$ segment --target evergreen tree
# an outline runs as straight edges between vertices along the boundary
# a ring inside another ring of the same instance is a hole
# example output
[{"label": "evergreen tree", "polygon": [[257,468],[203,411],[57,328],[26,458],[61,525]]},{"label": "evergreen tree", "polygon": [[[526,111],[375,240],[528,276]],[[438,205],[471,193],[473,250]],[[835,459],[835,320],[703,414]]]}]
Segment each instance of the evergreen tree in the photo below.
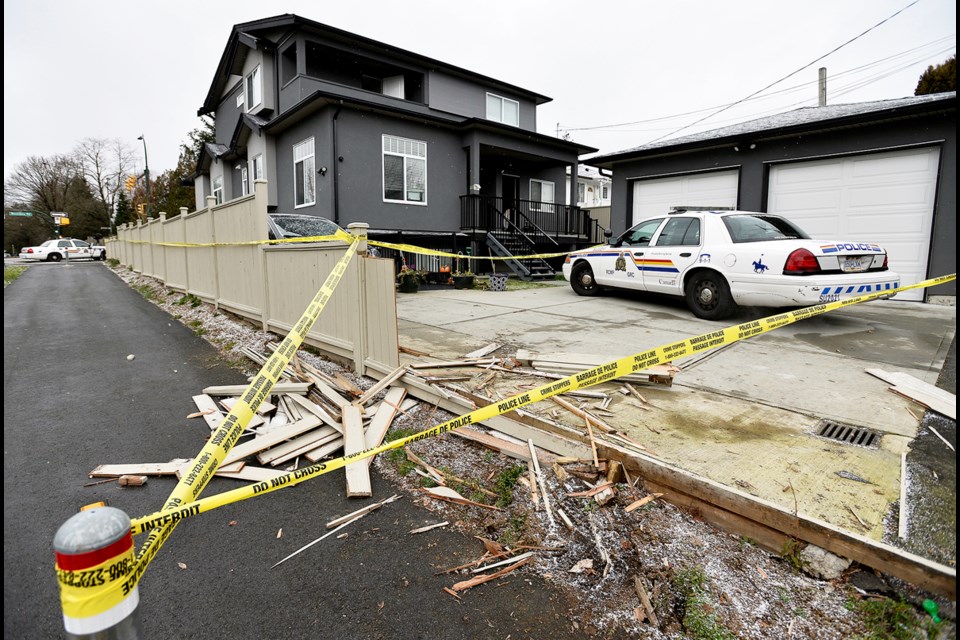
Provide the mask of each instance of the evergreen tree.
[{"label": "evergreen tree", "polygon": [[943,63],[935,67],[930,65],[920,78],[914,94],[916,96],[955,91],[957,87],[956,55],[953,55]]},{"label": "evergreen tree", "polygon": [[117,226],[134,221],[133,208],[129,199],[124,191],[120,191],[117,196],[115,215],[111,226],[115,234]]}]

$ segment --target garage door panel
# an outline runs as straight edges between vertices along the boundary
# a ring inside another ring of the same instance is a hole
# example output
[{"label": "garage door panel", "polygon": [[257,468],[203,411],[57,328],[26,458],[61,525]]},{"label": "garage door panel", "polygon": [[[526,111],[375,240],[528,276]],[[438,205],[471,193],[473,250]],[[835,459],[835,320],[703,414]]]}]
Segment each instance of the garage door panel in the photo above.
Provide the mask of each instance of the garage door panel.
[{"label": "garage door panel", "polygon": [[782,172],[777,174],[776,185],[785,190],[791,187],[807,188],[811,185],[816,185],[820,187],[830,184],[841,184],[843,177],[841,168],[832,163],[811,163],[806,172]]},{"label": "garage door panel", "polygon": [[633,188],[633,207],[631,224],[638,222],[644,218],[667,213],[671,207],[680,205],[733,207],[737,204],[738,170],[715,172],[635,181]]},{"label": "garage door panel", "polygon": [[775,203],[771,202],[771,207],[775,204],[776,210],[785,212],[800,210],[813,212],[825,210],[834,211],[839,210],[841,203],[841,194],[838,190],[828,191],[804,192],[778,194],[775,199]]},{"label": "garage door panel", "polygon": [[851,164],[853,178],[876,182],[876,178],[892,178],[896,180],[908,180],[908,176],[915,180],[918,176],[925,177],[931,169],[930,154],[925,154],[920,155],[914,154],[908,155],[900,154],[882,158],[853,160]]},{"label": "garage door panel", "polygon": [[850,189],[850,207],[891,207],[896,206],[923,207],[931,200],[929,191],[925,185],[909,184],[891,185],[876,188],[864,187]]},{"label": "garage door panel", "polygon": [[[903,284],[917,283],[926,277],[939,165],[939,148],[927,148],[777,165],[771,168],[768,197],[768,211],[786,216],[816,239],[833,240],[853,240],[879,243],[888,250],[890,267],[899,273]],[[923,291],[912,291],[897,295],[902,299],[923,300]]]}]

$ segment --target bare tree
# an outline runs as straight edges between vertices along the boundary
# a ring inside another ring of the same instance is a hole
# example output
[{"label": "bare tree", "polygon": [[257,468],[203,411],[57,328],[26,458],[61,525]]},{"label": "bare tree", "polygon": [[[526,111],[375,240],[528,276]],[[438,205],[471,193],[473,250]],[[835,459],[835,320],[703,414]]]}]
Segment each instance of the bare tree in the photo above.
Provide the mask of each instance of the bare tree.
[{"label": "bare tree", "polygon": [[14,171],[4,185],[4,203],[23,203],[40,212],[65,211],[68,207],[73,183],[81,174],[81,169],[73,156],[58,155],[50,157],[31,156],[17,165]]},{"label": "bare tree", "polygon": [[109,139],[101,138],[85,138],[76,147],[73,154],[81,168],[84,177],[95,195],[103,204],[105,213],[111,218],[116,206],[117,196],[123,188],[126,177],[133,172],[135,164],[135,153],[131,147],[118,138]]}]

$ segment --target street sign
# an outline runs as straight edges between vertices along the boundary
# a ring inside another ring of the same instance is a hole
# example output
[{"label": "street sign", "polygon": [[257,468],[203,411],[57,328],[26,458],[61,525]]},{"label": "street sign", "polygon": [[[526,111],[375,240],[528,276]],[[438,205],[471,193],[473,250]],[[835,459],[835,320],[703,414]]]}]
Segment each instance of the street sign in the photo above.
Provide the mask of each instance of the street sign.
[{"label": "street sign", "polygon": [[34,212],[22,211],[12,211],[8,213],[10,216],[21,217],[32,217]]},{"label": "street sign", "polygon": [[68,217],[68,214],[65,212],[57,212],[51,211],[49,215],[53,218],[55,219]]},{"label": "street sign", "polygon": [[57,218],[57,224],[61,226],[66,226],[70,224],[70,220],[69,217],[64,216],[62,217]]}]

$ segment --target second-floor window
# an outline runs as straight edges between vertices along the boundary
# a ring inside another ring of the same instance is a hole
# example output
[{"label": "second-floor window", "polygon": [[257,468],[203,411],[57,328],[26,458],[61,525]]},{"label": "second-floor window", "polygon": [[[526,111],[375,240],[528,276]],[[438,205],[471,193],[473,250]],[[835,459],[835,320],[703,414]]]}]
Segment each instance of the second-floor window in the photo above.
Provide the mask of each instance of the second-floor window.
[{"label": "second-floor window", "polygon": [[530,184],[530,199],[532,202],[532,209],[540,211],[553,211],[554,195],[554,183],[546,181],[531,179]]},{"label": "second-floor window", "polygon": [[215,203],[218,205],[223,203],[223,176],[219,176],[214,178],[212,188],[212,194],[215,198]]},{"label": "second-floor window", "polygon": [[486,93],[486,103],[487,119],[514,126],[519,126],[519,102],[490,93]]},{"label": "second-floor window", "polygon": [[385,201],[419,204],[426,204],[426,173],[427,143],[384,134],[383,139],[383,192]]},{"label": "second-floor window", "polygon": [[250,191],[248,177],[248,170],[247,166],[242,166],[240,171],[241,187],[241,191],[243,196],[249,195]]},{"label": "second-floor window", "polygon": [[605,184],[604,184],[601,189],[601,198],[604,200],[608,199],[609,195],[609,186]]},{"label": "second-floor window", "polygon": [[315,204],[316,198],[314,139],[312,137],[293,146],[295,197],[295,207],[301,207]]},{"label": "second-floor window", "polygon": [[585,203],[585,184],[581,182],[578,182],[578,203]]},{"label": "second-floor window", "polygon": [[263,158],[262,154],[257,154],[259,155],[254,156],[252,163],[252,176],[254,181],[264,178],[263,163]]},{"label": "second-floor window", "polygon": [[262,94],[261,71],[259,65],[246,76],[244,85],[245,89],[245,94],[246,110],[249,111],[262,103]]}]

